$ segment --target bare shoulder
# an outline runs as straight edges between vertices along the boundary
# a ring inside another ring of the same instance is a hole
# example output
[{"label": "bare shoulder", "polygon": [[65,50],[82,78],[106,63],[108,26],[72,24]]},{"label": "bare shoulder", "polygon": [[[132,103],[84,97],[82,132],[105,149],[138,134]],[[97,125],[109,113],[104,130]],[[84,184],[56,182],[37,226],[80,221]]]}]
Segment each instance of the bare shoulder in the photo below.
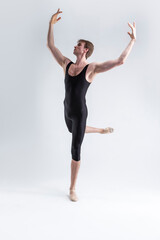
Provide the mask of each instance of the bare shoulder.
[{"label": "bare shoulder", "polygon": [[94,73],[95,67],[97,63],[95,62],[91,62],[90,64],[89,62],[89,67],[87,68],[89,68],[91,73]]},{"label": "bare shoulder", "polygon": [[87,74],[91,75],[95,74],[95,70],[96,62],[92,62],[88,64],[87,73]]},{"label": "bare shoulder", "polygon": [[70,61],[71,63],[71,60],[70,59],[66,57],[64,63],[62,65],[63,71],[64,69],[64,75],[66,71],[66,66],[67,66]]},{"label": "bare shoulder", "polygon": [[96,75],[98,73],[95,72],[95,68],[97,63],[96,62],[92,62],[90,63],[89,64],[89,65],[87,69],[86,76],[86,80],[91,83]]}]

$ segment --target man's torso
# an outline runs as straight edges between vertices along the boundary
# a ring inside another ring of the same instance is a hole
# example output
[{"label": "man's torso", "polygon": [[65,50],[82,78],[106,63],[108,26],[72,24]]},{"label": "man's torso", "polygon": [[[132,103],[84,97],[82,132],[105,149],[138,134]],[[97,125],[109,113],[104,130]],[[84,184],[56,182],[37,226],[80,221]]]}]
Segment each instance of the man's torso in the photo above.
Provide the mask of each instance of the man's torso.
[{"label": "man's torso", "polygon": [[[94,63],[90,63],[88,67],[86,72],[85,77],[88,82],[92,83],[93,80],[96,74],[94,71],[95,67],[95,63],[93,62]],[[71,64],[71,66],[69,68],[68,74],[72,76],[76,76],[77,75],[82,71],[84,67],[82,68],[76,69],[75,71],[75,68],[73,64]],[[71,60],[67,58],[66,59],[66,60],[64,64],[62,66],[64,71],[64,75],[66,72],[66,67],[69,62],[71,62]]]}]

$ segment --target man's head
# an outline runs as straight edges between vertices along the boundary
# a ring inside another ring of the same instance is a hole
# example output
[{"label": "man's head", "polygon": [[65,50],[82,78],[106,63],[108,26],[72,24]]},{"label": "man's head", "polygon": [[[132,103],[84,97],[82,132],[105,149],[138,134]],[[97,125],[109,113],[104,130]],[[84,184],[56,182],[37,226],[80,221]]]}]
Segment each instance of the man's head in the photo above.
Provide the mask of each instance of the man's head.
[{"label": "man's head", "polygon": [[[86,59],[92,55],[94,48],[93,42],[92,44],[90,41],[82,39],[79,39],[77,42],[77,46],[75,46],[75,49],[77,50],[74,50],[74,52],[76,51],[78,53],[78,52],[82,54],[84,53],[86,58]],[[75,55],[77,55],[76,53]]]}]

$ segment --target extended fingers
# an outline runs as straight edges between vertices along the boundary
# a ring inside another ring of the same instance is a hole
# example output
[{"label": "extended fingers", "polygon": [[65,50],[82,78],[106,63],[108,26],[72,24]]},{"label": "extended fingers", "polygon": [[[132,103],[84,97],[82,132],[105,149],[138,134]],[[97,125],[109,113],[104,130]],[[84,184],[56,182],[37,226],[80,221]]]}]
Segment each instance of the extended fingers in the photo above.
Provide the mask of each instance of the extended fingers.
[{"label": "extended fingers", "polygon": [[128,22],[128,24],[131,28],[131,29],[135,28],[136,24],[135,26],[135,22],[133,22],[133,25]]},{"label": "extended fingers", "polygon": [[57,14],[60,13],[62,13],[62,11],[58,11],[61,9],[59,8],[58,7]]},{"label": "extended fingers", "polygon": [[128,21],[128,25],[132,28],[133,28],[132,23],[131,25]]}]

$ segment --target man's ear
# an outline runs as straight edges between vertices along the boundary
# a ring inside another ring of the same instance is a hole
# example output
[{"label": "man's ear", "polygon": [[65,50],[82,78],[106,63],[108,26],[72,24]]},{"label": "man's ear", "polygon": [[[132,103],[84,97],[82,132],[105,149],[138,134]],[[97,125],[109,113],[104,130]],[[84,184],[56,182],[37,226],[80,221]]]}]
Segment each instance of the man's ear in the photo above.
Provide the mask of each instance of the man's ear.
[{"label": "man's ear", "polygon": [[86,53],[90,50],[88,48],[85,48],[86,52]]}]

